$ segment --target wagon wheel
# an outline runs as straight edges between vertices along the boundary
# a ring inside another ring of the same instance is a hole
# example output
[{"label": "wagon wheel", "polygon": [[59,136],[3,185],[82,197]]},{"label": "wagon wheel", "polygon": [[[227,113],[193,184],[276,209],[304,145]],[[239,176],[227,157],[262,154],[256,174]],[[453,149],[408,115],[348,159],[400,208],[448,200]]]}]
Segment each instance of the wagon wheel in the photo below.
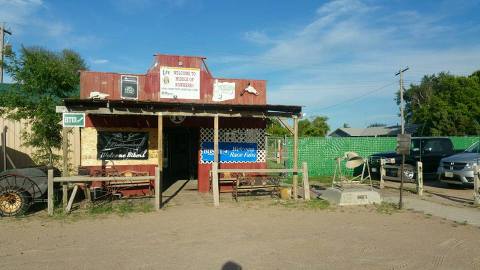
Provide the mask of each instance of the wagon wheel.
[{"label": "wagon wheel", "polygon": [[41,192],[39,188],[36,183],[29,179],[23,176],[11,175],[5,175],[0,178],[0,216],[10,216],[21,215],[25,213],[34,202],[33,198]]}]

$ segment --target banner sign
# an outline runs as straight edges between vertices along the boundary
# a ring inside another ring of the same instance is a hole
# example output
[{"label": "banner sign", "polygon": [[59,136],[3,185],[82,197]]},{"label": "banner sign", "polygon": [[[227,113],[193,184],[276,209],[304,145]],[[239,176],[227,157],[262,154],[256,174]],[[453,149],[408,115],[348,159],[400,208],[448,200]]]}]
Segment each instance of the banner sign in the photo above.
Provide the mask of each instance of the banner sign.
[{"label": "banner sign", "polygon": [[215,82],[213,86],[213,94],[212,101],[221,101],[230,100],[235,98],[235,82],[218,82],[218,80],[215,80]]},{"label": "banner sign", "polygon": [[62,126],[65,127],[85,127],[85,113],[63,113],[62,118]]},{"label": "banner sign", "polygon": [[[257,150],[258,148],[257,143],[250,143],[228,142],[219,142],[219,162],[223,163],[226,162],[257,162]],[[203,162],[213,162],[214,156],[213,142],[202,142],[201,149],[201,158]]]},{"label": "banner sign", "polygon": [[144,160],[148,159],[148,139],[149,137],[147,132],[103,132],[98,132],[97,149],[97,159],[102,160]]},{"label": "banner sign", "polygon": [[181,99],[200,99],[200,69],[192,68],[166,67],[160,67],[160,98]]},{"label": "banner sign", "polygon": [[138,99],[138,77],[136,76],[125,75],[121,75],[121,98],[124,99]]}]

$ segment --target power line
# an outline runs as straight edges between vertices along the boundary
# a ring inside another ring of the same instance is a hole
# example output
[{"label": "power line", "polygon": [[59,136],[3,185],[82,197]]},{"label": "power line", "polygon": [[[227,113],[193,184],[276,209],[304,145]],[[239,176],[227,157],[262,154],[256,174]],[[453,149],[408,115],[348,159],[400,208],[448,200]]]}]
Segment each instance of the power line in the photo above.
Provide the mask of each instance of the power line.
[{"label": "power line", "polygon": [[377,92],[383,89],[396,83],[397,82],[392,82],[388,84],[387,84],[375,89],[358,96],[341,102],[325,107],[318,109],[319,110],[326,110],[340,105],[354,101],[358,101],[363,98],[367,96]]}]

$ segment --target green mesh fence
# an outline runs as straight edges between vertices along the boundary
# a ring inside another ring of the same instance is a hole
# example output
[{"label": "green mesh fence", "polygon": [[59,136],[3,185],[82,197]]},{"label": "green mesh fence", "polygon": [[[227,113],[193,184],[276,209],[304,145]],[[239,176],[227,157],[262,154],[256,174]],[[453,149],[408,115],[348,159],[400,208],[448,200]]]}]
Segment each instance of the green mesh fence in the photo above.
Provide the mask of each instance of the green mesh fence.
[{"label": "green mesh fence", "polygon": [[[364,157],[380,152],[394,151],[396,146],[396,137],[344,137],[340,138],[330,137],[325,138],[321,137],[305,137],[299,139],[299,168],[303,162],[307,162],[310,176],[333,176],[335,168],[335,158],[341,156],[348,151],[353,151]],[[450,137],[454,145],[455,151],[460,151],[465,149],[472,144],[480,139],[477,137]],[[288,137],[285,142],[288,154],[286,155],[288,167],[292,168],[293,146],[293,138]]]}]

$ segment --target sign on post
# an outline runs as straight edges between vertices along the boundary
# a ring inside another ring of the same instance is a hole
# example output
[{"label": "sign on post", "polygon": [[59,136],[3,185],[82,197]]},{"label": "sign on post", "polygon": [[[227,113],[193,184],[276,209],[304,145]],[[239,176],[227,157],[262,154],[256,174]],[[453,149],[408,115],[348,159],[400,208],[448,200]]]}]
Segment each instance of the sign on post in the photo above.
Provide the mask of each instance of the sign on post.
[{"label": "sign on post", "polygon": [[65,127],[85,127],[85,113],[63,113],[62,118],[62,126]]},{"label": "sign on post", "polygon": [[138,78],[137,76],[123,75],[121,77],[121,98],[124,99],[134,99],[134,100],[138,99]]},{"label": "sign on post", "polygon": [[410,154],[411,136],[410,134],[398,134],[397,137],[397,145],[396,150],[397,154],[404,155],[408,155]]}]

